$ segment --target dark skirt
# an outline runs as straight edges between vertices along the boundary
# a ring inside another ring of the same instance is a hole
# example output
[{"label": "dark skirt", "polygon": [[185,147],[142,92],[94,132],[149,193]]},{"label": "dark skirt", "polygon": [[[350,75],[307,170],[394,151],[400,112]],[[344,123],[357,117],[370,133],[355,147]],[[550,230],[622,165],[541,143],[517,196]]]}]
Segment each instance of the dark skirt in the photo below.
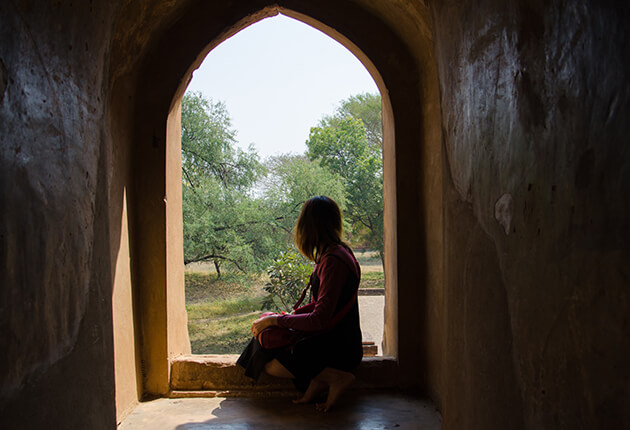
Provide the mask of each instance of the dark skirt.
[{"label": "dark skirt", "polygon": [[237,361],[237,364],[245,369],[245,375],[257,381],[264,370],[265,365],[274,358],[273,351],[263,348],[256,338],[252,338],[243,351]]},{"label": "dark skirt", "polygon": [[265,364],[275,358],[296,377],[293,381],[296,388],[302,392],[306,390],[311,380],[327,367],[349,372],[355,369],[362,360],[362,352],[361,334],[358,324],[340,324],[341,326],[322,334],[312,335],[300,340],[292,347],[273,349],[264,349],[255,338],[250,341],[236,363],[245,369],[245,375],[257,380],[264,370]]}]

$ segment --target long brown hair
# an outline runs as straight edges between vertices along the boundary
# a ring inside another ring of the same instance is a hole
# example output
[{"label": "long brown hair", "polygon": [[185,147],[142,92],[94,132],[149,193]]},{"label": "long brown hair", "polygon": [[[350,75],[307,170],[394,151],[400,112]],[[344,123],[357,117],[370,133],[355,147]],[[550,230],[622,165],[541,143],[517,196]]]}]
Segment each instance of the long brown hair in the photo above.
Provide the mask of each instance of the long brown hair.
[{"label": "long brown hair", "polygon": [[297,247],[304,256],[313,261],[317,262],[326,249],[332,245],[339,244],[343,244],[341,239],[342,231],[342,217],[341,212],[336,202],[327,196],[316,196],[305,202],[303,206],[295,228],[294,240]]}]

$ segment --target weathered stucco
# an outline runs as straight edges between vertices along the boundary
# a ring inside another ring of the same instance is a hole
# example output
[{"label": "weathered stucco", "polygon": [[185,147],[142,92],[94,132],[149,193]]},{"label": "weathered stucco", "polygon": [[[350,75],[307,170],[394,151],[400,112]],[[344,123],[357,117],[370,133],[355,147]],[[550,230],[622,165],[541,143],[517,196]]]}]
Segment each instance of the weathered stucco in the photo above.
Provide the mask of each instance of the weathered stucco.
[{"label": "weathered stucco", "polygon": [[[444,414],[446,428],[628,428],[630,331],[629,201],[630,172],[628,143],[630,102],[629,5],[582,1],[540,3],[489,1],[478,2],[434,2],[433,15],[442,100],[444,138],[450,175],[446,203],[446,263],[447,387],[462,386],[461,390],[448,389]],[[506,412],[488,414],[493,407]]]},{"label": "weathered stucco", "polygon": [[397,358],[382,365],[372,361],[359,372],[379,382],[402,383],[431,397],[441,410],[445,429],[483,429],[630,428],[630,335],[629,211],[630,161],[629,6],[620,3],[573,0],[542,3],[521,1],[306,0],[215,2],[196,0],[93,1],[89,2],[5,2],[0,5],[0,220],[0,421],[35,428],[62,422],[66,428],[111,428],[145,395],[168,395],[172,360],[189,351],[183,303],[178,173],[178,102],[193,69],[210,49],[242,27],[282,10],[337,37],[363,59],[384,93],[388,284],[386,318],[386,349]]},{"label": "weathered stucco", "polygon": [[[114,422],[111,297],[112,287],[108,216],[109,142],[105,139],[107,50],[110,42],[113,12],[109,3],[86,4],[3,2],[0,8],[0,60],[1,64],[0,131],[0,325],[1,374],[0,413],[4,424],[22,415],[22,427],[43,427],[67,415],[67,425],[91,427],[102,420]],[[94,417],[73,414],[78,410],[102,410]],[[97,395],[85,395],[84,388],[89,386]],[[93,367],[83,363],[98,363]]]}]

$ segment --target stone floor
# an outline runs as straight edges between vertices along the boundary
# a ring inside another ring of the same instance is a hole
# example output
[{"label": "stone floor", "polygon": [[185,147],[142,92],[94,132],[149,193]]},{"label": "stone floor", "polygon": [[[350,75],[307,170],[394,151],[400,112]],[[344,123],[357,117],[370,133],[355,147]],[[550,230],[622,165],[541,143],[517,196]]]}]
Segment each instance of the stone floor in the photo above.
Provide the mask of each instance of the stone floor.
[{"label": "stone floor", "polygon": [[208,398],[160,399],[140,404],[119,426],[119,430],[149,429],[154,430],[255,430],[350,429],[370,430],[393,429],[441,430],[441,416],[430,402],[416,397],[393,392],[376,391],[372,392],[351,391],[342,398],[333,410],[327,413],[318,413],[313,405],[293,405],[290,399],[285,397],[263,398]]}]

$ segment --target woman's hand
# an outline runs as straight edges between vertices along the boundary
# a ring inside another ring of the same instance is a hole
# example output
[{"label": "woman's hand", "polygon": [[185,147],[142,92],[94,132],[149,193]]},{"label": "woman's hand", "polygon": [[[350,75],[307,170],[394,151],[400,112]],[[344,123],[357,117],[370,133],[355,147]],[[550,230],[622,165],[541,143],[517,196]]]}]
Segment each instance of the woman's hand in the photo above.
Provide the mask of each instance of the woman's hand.
[{"label": "woman's hand", "polygon": [[278,325],[277,320],[277,315],[272,315],[259,318],[253,322],[251,328],[251,332],[254,337],[257,337],[260,332],[266,328],[272,326]]}]

